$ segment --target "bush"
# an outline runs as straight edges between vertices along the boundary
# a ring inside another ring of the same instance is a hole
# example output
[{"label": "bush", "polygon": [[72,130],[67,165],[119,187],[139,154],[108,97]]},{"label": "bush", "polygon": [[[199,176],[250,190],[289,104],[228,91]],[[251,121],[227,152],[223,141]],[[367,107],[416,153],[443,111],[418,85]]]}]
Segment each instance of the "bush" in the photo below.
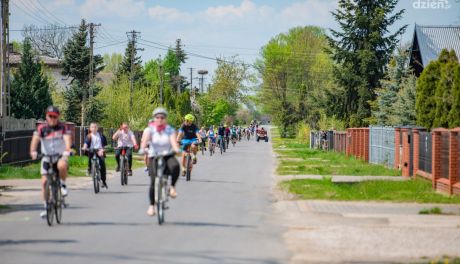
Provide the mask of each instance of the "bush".
[{"label": "bush", "polygon": [[301,143],[309,145],[310,141],[310,135],[311,129],[309,125],[304,123],[299,123],[297,127],[297,135],[296,137]]}]

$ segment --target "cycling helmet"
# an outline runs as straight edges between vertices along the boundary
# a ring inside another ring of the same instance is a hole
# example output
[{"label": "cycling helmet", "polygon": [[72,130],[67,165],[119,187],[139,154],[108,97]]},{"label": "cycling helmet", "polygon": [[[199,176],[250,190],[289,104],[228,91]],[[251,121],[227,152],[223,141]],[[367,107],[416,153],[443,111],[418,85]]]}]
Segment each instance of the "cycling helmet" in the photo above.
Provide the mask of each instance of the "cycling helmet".
[{"label": "cycling helmet", "polygon": [[152,116],[155,116],[159,114],[163,114],[163,115],[167,116],[167,110],[163,108],[159,107],[157,108],[152,112]]},{"label": "cycling helmet", "polygon": [[187,114],[185,117],[185,121],[192,121],[193,122],[195,118],[194,117],[192,114]]}]

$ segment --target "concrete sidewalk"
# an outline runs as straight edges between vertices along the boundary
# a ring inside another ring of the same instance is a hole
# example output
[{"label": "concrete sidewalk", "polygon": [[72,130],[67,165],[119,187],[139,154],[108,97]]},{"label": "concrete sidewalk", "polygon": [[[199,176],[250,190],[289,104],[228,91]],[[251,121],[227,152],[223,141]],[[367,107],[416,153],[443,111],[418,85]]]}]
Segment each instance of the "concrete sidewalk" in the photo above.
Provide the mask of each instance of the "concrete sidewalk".
[{"label": "concrete sidewalk", "polygon": [[377,180],[394,181],[401,181],[410,180],[410,178],[399,176],[361,176],[339,175],[329,176],[319,175],[281,175],[276,177],[277,182],[286,181],[297,179],[313,179],[320,180],[325,178],[330,177],[332,182],[337,183],[352,183],[357,182]]}]

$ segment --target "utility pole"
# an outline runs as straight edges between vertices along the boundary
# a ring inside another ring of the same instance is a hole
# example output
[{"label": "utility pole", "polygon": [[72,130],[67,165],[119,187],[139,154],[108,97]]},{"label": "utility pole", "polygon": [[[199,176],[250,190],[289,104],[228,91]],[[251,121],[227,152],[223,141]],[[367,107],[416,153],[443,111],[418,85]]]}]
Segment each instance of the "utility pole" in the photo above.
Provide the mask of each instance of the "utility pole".
[{"label": "utility pole", "polygon": [[163,106],[163,91],[164,87],[163,78],[163,64],[161,61],[159,66],[160,82],[160,105]]},{"label": "utility pole", "polygon": [[[8,76],[9,76],[7,64],[8,58],[7,59],[8,53],[9,17],[9,0],[1,0],[1,37],[0,46],[1,50],[0,59],[0,65],[1,69],[0,74],[1,74],[0,83],[0,115],[4,120],[4,117],[8,116],[8,110],[7,105],[9,101],[8,96],[9,96],[8,85]],[[2,126],[3,129],[3,123]]]},{"label": "utility pole", "polygon": [[134,83],[134,63],[135,55],[136,51],[144,49],[136,48],[137,39],[139,36],[140,32],[138,32],[134,30],[131,31],[126,33],[128,36],[128,38],[131,43],[131,62],[130,81],[130,102],[129,100],[130,106],[130,112],[132,115],[133,109],[133,103]]},{"label": "utility pole", "polygon": [[100,26],[102,24],[97,24],[91,23],[89,24],[90,50],[90,55],[89,74],[89,96],[90,100],[93,96],[94,76],[94,41],[95,35],[94,37],[95,32],[95,28],[96,26]]},{"label": "utility pole", "polygon": [[190,70],[190,88],[192,94],[193,92],[193,68],[189,68]]}]

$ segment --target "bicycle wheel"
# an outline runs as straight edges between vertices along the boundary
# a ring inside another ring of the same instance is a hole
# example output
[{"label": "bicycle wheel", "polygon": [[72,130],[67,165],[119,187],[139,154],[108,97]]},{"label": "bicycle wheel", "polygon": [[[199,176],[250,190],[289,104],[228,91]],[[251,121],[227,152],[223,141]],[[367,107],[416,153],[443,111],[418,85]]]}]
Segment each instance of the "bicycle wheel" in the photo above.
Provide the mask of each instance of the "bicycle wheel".
[{"label": "bicycle wheel", "polygon": [[190,181],[191,175],[191,155],[189,154],[187,154],[186,163],[186,181]]},{"label": "bicycle wheel", "polygon": [[205,143],[203,142],[201,146],[202,155],[205,155],[205,149],[204,151],[205,147]]},{"label": "bicycle wheel", "polygon": [[124,174],[125,174],[125,170],[124,165],[125,167],[124,158],[125,157],[121,157],[120,164],[120,171],[121,185],[125,185]]},{"label": "bicycle wheel", "polygon": [[99,191],[99,183],[97,178],[96,165],[94,162],[92,162],[91,167],[91,174],[93,181],[94,192],[97,194]]},{"label": "bicycle wheel", "polygon": [[[61,223],[62,217],[63,198],[60,186],[56,187],[58,188],[55,188],[55,211],[56,221],[59,225]],[[60,185],[58,181],[56,185],[59,185]]]},{"label": "bicycle wheel", "polygon": [[220,150],[221,156],[223,153],[223,144],[221,139],[220,141]]},{"label": "bicycle wheel", "polygon": [[164,205],[163,192],[163,185],[162,180],[158,177],[156,177],[155,180],[157,196],[156,203],[157,207],[157,211],[158,223],[161,225],[164,221],[164,208],[163,203]]},{"label": "bicycle wheel", "polygon": [[47,215],[46,216],[48,225],[51,226],[53,225],[54,219],[54,205],[53,196],[54,190],[53,192],[53,187],[49,180],[47,180],[45,186],[45,194],[47,206],[46,211]]},{"label": "bicycle wheel", "polygon": [[128,173],[129,167],[127,158],[125,158],[124,161],[124,184],[127,185],[128,183]]}]

